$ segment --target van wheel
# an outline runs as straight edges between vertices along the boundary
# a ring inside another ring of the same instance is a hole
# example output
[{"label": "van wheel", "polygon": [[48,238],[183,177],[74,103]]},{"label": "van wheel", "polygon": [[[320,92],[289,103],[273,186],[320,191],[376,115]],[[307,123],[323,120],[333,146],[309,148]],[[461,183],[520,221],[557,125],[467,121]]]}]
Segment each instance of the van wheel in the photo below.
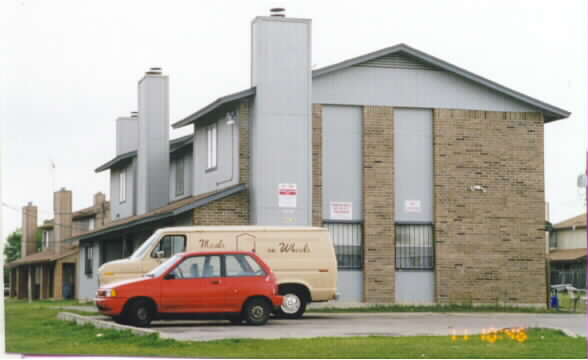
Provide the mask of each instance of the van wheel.
[{"label": "van wheel", "polygon": [[291,292],[287,291],[283,296],[283,302],[278,311],[278,315],[284,318],[292,319],[296,319],[301,318],[305,311],[307,303],[306,298],[298,292],[293,291]]},{"label": "van wheel", "polygon": [[251,325],[261,325],[265,324],[268,320],[271,312],[271,307],[268,302],[264,299],[260,298],[253,298],[247,302],[244,308],[243,312],[243,316],[246,322]]},{"label": "van wheel", "polygon": [[131,325],[142,327],[147,327],[151,322],[153,318],[154,314],[151,303],[144,299],[140,299],[133,302],[129,305],[128,311],[125,315]]}]

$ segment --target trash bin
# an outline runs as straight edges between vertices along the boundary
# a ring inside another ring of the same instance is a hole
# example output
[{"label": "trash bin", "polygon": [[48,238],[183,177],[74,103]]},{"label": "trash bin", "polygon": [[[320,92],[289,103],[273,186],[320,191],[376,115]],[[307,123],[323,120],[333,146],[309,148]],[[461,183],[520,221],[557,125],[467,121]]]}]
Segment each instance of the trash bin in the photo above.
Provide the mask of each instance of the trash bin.
[{"label": "trash bin", "polygon": [[559,310],[559,303],[558,294],[557,290],[552,290],[551,293],[550,304],[550,308]]}]

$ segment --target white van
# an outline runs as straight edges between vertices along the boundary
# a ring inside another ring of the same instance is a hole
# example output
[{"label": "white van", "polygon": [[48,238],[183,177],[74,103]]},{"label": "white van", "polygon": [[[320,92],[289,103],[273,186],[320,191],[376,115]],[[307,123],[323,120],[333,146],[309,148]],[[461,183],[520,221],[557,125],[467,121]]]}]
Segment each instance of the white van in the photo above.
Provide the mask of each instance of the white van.
[{"label": "white van", "polygon": [[300,318],[309,302],[318,302],[336,299],[337,263],[334,249],[326,228],[314,227],[227,226],[194,226],[190,227],[176,227],[159,229],[128,258],[105,263],[99,268],[99,286],[112,282],[139,277],[148,272],[173,255],[180,252],[233,250],[254,252],[269,265],[277,276],[280,294],[285,297],[280,312],[282,316],[289,318]]}]

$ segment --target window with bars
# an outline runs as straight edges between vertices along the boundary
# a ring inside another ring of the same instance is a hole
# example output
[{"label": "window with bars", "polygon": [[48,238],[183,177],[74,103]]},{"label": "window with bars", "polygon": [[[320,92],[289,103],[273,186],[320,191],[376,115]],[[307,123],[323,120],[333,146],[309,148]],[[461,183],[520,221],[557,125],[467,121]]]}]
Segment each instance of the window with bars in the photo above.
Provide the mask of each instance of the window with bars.
[{"label": "window with bars", "polygon": [[434,265],[433,228],[432,224],[395,224],[395,268],[398,270],[434,270]]},{"label": "window with bars", "polygon": [[363,268],[363,227],[362,223],[325,222],[324,225],[329,231],[335,249],[338,266],[338,269],[346,270]]}]

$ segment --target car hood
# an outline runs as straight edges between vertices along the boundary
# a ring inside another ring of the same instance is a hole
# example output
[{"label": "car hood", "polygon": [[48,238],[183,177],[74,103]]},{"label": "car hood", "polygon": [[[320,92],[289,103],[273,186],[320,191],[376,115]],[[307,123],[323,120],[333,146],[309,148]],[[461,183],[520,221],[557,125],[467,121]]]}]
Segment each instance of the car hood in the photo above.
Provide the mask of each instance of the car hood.
[{"label": "car hood", "polygon": [[100,288],[102,289],[109,289],[116,288],[132,284],[136,284],[141,282],[145,282],[151,279],[152,278],[140,277],[142,278],[137,278],[125,280],[118,281],[116,282],[110,283]]}]

